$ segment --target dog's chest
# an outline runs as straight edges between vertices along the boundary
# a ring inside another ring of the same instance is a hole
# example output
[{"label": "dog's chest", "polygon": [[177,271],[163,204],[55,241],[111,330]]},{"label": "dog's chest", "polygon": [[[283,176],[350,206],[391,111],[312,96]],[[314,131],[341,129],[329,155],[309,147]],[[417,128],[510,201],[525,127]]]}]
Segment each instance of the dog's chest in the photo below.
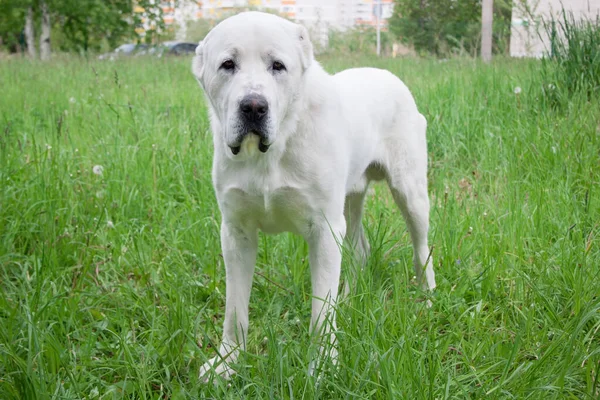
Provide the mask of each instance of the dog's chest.
[{"label": "dog's chest", "polygon": [[303,234],[309,229],[315,209],[316,201],[312,198],[310,189],[297,182],[275,175],[261,177],[242,175],[230,180],[221,187],[219,196],[223,212],[229,217],[245,225],[255,226],[265,233],[279,233],[284,231]]}]

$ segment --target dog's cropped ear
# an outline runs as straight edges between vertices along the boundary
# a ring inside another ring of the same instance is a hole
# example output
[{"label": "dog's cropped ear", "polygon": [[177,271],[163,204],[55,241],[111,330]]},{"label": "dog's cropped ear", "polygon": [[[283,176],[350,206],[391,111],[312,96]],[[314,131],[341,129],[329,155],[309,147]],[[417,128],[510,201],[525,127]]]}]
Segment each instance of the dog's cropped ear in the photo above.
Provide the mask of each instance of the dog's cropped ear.
[{"label": "dog's cropped ear", "polygon": [[195,55],[193,59],[192,66],[192,71],[198,81],[202,84],[202,80],[204,69],[204,50],[203,48],[204,42],[200,41],[195,51]]},{"label": "dog's cropped ear", "polygon": [[308,30],[303,25],[298,25],[297,38],[299,39],[301,52],[301,57],[303,69],[306,70],[312,63],[314,59],[313,48],[312,44],[310,40]]}]

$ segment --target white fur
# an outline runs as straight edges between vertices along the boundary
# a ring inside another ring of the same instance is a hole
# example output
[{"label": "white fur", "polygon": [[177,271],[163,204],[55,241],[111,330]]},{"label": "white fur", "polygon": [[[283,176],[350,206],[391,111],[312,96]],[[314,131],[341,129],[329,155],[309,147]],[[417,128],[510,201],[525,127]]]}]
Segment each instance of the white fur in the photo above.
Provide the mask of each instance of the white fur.
[{"label": "white fur", "polygon": [[[309,244],[313,292],[311,330],[327,334],[335,329],[334,305],[338,296],[341,264],[340,242],[346,239],[363,261],[368,256],[369,246],[362,227],[361,218],[365,194],[370,180],[386,180],[406,221],[413,241],[415,272],[422,287],[430,290],[435,287],[433,265],[427,245],[428,219],[426,119],[419,113],[410,91],[397,77],[386,71],[368,68],[347,70],[331,77],[314,59],[308,35],[303,27],[269,14],[252,12],[239,14],[226,20],[213,29],[198,47],[192,69],[208,99],[214,142],[213,182],[222,216],[221,242],[226,268],[226,306],[223,338],[218,355],[202,367],[201,376],[212,370],[226,378],[233,373],[229,364],[235,360],[240,348],[244,348],[248,324],[248,305],[257,250],[257,234],[259,230],[272,234],[287,231],[302,235]],[[234,155],[230,147],[239,132],[239,101],[250,93],[264,95],[269,105],[267,132],[271,146],[266,153],[258,152],[258,136],[250,133],[242,143],[240,154]],[[236,62],[236,73],[229,73],[219,68],[224,60],[234,57]],[[282,61],[287,69],[282,73],[274,73],[270,68],[273,60]]]}]

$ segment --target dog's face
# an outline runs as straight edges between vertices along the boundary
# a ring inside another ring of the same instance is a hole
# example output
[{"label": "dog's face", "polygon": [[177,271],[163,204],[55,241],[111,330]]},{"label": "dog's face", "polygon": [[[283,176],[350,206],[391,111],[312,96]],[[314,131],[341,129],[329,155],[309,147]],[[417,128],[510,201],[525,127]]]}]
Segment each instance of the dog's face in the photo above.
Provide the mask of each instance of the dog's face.
[{"label": "dog's face", "polygon": [[203,88],[210,103],[213,130],[215,134],[221,135],[232,157],[251,146],[257,146],[262,153],[267,152],[271,144],[275,141],[288,115],[288,110],[294,105],[304,72],[313,60],[312,48],[305,28],[274,15],[256,12],[246,12],[229,18],[216,26],[198,46],[193,65],[193,72]]}]

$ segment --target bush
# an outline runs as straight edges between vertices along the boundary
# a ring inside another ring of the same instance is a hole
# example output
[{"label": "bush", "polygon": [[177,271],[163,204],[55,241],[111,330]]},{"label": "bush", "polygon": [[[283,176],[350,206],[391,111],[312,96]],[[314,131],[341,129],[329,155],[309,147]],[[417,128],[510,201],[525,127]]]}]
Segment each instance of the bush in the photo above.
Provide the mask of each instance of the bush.
[{"label": "bush", "polygon": [[[350,29],[342,30],[330,29],[328,33],[328,44],[324,52],[332,52],[338,54],[376,54],[376,29],[373,27],[355,27]],[[390,33],[382,30],[380,35],[382,54],[391,48],[393,40]]]},{"label": "bush", "polygon": [[553,19],[544,23],[545,32],[548,36],[550,45],[549,52],[542,60],[542,73],[544,98],[553,106],[559,106],[567,104],[570,98],[577,93],[583,93],[589,98],[598,95],[600,91],[600,20],[598,16],[594,19],[576,20],[571,12],[567,12],[563,9],[561,19]]},{"label": "bush", "polygon": [[[393,14],[389,21],[390,31],[404,42],[413,46],[418,51],[422,53],[430,53],[440,56],[446,56],[457,53],[475,55],[479,53],[481,38],[481,0],[463,0],[459,1],[451,0],[395,0]],[[507,52],[510,39],[510,25],[512,9],[512,2],[508,0],[496,0],[494,4],[493,49],[494,53],[501,54]]]}]

